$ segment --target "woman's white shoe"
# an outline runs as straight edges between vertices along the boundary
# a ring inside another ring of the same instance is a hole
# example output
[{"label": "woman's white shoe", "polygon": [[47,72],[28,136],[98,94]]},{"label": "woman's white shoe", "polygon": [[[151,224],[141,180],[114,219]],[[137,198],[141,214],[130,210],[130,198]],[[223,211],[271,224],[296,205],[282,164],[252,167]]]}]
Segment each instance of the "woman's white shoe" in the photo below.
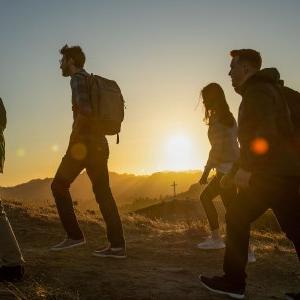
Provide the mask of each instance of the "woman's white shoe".
[{"label": "woman's white shoe", "polygon": [[223,240],[224,239],[214,239],[210,237],[204,241],[198,244],[197,243],[197,248],[204,250],[210,250],[223,249],[225,248],[225,244]]}]

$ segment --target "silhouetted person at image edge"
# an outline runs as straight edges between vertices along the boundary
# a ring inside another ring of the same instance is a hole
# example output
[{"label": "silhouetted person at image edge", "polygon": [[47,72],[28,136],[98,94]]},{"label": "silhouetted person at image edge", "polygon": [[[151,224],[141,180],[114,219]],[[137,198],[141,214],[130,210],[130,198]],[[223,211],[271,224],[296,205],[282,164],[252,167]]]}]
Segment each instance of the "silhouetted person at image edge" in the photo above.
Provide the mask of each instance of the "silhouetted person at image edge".
[{"label": "silhouetted person at image edge", "polygon": [[[239,108],[238,129],[238,135],[240,146],[240,158],[231,171],[229,175],[224,176],[220,183],[224,186],[229,185],[232,177],[238,188],[237,197],[229,205],[226,216],[227,230],[226,245],[223,269],[225,275],[209,278],[204,276],[200,276],[201,283],[211,291],[227,295],[236,299],[245,299],[247,253],[249,241],[250,224],[263,214],[267,209],[271,208],[277,218],[282,229],[293,243],[300,260],[300,198],[299,194],[300,172],[300,160],[291,140],[293,128],[287,104],[279,88],[282,84],[279,73],[276,69],[261,69],[261,56],[256,50],[247,49],[230,51],[232,57],[230,75],[232,79],[232,84],[235,89],[243,98]],[[286,297],[290,299],[299,299],[299,294],[290,294]]]},{"label": "silhouetted person at image edge", "polygon": [[66,239],[57,245],[51,248],[52,251],[58,251],[82,245],[86,243],[83,233],[80,229],[75,215],[72,201],[69,189],[71,184],[84,168],[91,181],[96,200],[98,203],[106,225],[109,246],[94,251],[93,255],[101,257],[125,258],[126,254],[125,241],[121,222],[117,207],[110,188],[107,163],[109,155],[109,148],[105,135],[101,133],[91,120],[92,113],[92,109],[87,82],[88,73],[84,70],[85,56],[82,50],[79,46],[69,47],[67,45],[60,50],[62,57],[60,64],[63,77],[71,77],[72,101],[74,121],[69,143],[66,153],[57,171],[51,187],[61,221],[67,235]]},{"label": "silhouetted person at image edge", "polygon": [[[22,280],[24,273],[24,260],[18,243],[12,228],[4,210],[4,208],[0,199],[0,281],[13,281]],[[4,162],[5,158],[5,142],[3,132],[5,130],[7,121],[6,116],[6,110],[0,97],[0,173],[3,173]]]},{"label": "silhouetted person at image edge", "polygon": [[[200,199],[207,216],[211,232],[211,236],[196,246],[203,250],[212,250],[225,248],[225,244],[221,236],[219,227],[218,212],[212,200],[220,195],[226,210],[232,200],[236,195],[236,188],[234,185],[224,189],[220,185],[221,178],[231,170],[234,163],[239,159],[239,147],[237,139],[237,125],[233,115],[231,113],[222,88],[218,83],[210,83],[202,89],[201,94],[205,111],[205,116],[204,120],[208,127],[208,136],[211,146],[208,159],[203,173],[198,183],[203,185],[207,184],[207,179],[211,170],[216,169],[216,174],[204,189],[200,195]],[[254,253],[249,246],[248,262],[255,262],[255,257]]]}]

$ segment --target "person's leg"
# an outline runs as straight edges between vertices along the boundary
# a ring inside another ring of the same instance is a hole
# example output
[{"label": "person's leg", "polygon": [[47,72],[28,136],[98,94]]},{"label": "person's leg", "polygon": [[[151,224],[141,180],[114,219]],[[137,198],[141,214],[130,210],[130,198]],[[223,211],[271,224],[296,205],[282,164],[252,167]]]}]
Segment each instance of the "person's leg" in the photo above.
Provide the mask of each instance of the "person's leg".
[{"label": "person's leg", "polygon": [[219,228],[218,212],[212,200],[220,194],[220,179],[222,178],[222,174],[218,173],[209,183],[200,196],[200,200],[206,213],[211,231],[211,236],[204,241],[197,244],[197,248],[204,250],[210,250],[221,249],[225,248],[225,244],[221,236]]},{"label": "person's leg", "polygon": [[2,204],[0,200],[0,266],[14,266],[23,265],[24,261],[20,248],[14,233],[10,223],[7,217]]},{"label": "person's leg", "polygon": [[250,228],[250,224],[263,213],[267,208],[260,199],[260,195],[255,188],[252,186],[245,190],[239,190],[236,197],[232,200],[227,209],[226,214],[227,231],[226,242],[226,246],[223,269],[224,269],[224,276],[218,277],[212,277],[200,276],[200,279],[203,286],[211,291],[229,296],[236,299],[245,299],[246,275],[245,269],[247,262]]},{"label": "person's leg", "polygon": [[0,281],[12,281],[21,280],[24,275],[24,261],[19,245],[12,228],[10,223],[7,217],[1,202],[0,200]]},{"label": "person's leg", "polygon": [[71,147],[69,147],[66,154],[63,158],[52,183],[51,187],[52,191],[56,204],[59,215],[63,226],[67,234],[68,238],[75,240],[80,240],[84,238],[82,232],[79,227],[76,216],[75,214],[71,196],[69,190],[71,184],[84,168],[84,160],[78,160],[72,157]]},{"label": "person's leg", "polygon": [[230,278],[230,280],[238,284],[245,285],[246,275],[245,270],[248,258],[248,254],[250,230],[251,223],[264,213],[268,208],[264,201],[262,201],[259,189],[255,186],[252,186],[245,190],[239,190],[236,197],[229,205],[227,209],[226,216],[227,233],[226,238],[226,247],[224,259],[223,269],[226,277]]},{"label": "person's leg", "polygon": [[220,183],[221,175],[219,174],[215,176],[214,176],[212,180],[211,180],[203,191],[200,196],[200,200],[202,204],[208,220],[210,228],[212,232],[218,230],[219,230],[219,226],[218,215],[216,208],[213,202],[213,199],[217,197],[220,193]]},{"label": "person's leg", "polygon": [[276,202],[272,203],[271,207],[273,210],[283,231],[287,234],[286,235],[293,243],[299,259],[300,261],[300,193],[299,195],[300,178],[296,177],[295,178],[289,177],[291,178],[283,178],[282,181],[283,188],[282,189],[282,193]]},{"label": "person's leg", "polygon": [[[232,201],[237,197],[237,188],[234,186],[227,188],[221,188],[220,191],[222,201],[226,210],[228,210],[227,209]],[[248,263],[252,263],[256,262],[256,256],[255,258],[254,248],[249,243],[248,254]]]},{"label": "person's leg", "polygon": [[[289,177],[285,178],[284,177],[280,178],[275,178],[276,182],[273,184],[282,188],[275,194],[279,195],[272,200],[270,205],[282,229],[286,234],[286,235],[293,243],[300,262],[300,197],[299,193],[300,179],[299,177]],[[286,293],[286,299],[293,299],[295,300],[300,299],[300,292],[296,293]]]},{"label": "person's leg", "polygon": [[89,177],[92,183],[93,190],[97,201],[99,205],[103,218],[106,224],[107,234],[108,241],[109,241],[112,248],[125,248],[125,242],[122,225],[118,210],[113,196],[110,188],[109,179],[108,167],[107,166],[108,152],[107,145],[103,144],[96,144],[94,143],[89,146],[88,153],[88,161],[86,169]]},{"label": "person's leg", "polygon": [[239,278],[246,278],[245,270],[247,253],[247,249],[249,242],[250,224],[265,212],[269,208],[274,208],[276,203],[281,203],[282,207],[287,207],[289,205],[285,205],[287,196],[289,191],[293,191],[294,195],[298,193],[298,188],[299,184],[294,184],[294,189],[291,185],[287,186],[286,183],[290,180],[284,181],[282,178],[260,173],[252,176],[250,182],[250,187],[244,190],[239,191],[236,200],[229,205],[226,218],[227,222],[227,235],[226,248],[224,262],[224,271],[226,275]]},{"label": "person's leg", "polygon": [[220,186],[220,193],[221,199],[225,208],[226,211],[232,201],[236,198],[237,194],[237,190],[236,186],[231,186],[233,187],[225,188],[221,188]]},{"label": "person's leg", "polygon": [[[282,183],[282,178],[275,178],[265,174],[257,174],[251,178],[250,187],[244,190],[240,190],[235,200],[228,207],[226,216],[227,224],[227,233],[226,248],[224,260],[224,270],[225,276],[210,278],[203,276],[200,277],[202,284],[207,288],[218,293],[225,294],[238,299],[244,299],[244,291],[246,283],[246,274],[245,269],[247,261],[247,253],[249,241],[250,224],[265,212],[270,207],[275,207],[275,203],[284,202],[288,189]],[[289,233],[296,241],[295,233],[292,229]],[[299,220],[293,224],[299,226]],[[286,226],[286,222],[282,223]]]}]

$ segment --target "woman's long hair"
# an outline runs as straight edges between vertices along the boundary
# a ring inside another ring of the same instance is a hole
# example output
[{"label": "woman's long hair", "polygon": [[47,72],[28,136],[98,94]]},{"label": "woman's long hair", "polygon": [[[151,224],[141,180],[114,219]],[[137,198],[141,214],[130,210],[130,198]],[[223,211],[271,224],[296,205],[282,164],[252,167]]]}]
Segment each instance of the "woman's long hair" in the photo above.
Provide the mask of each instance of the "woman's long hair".
[{"label": "woman's long hair", "polygon": [[203,101],[205,112],[204,122],[209,125],[211,121],[211,117],[214,116],[224,125],[230,127],[234,126],[235,121],[227,103],[224,92],[222,88],[219,84],[215,83],[210,83],[201,90],[201,94]]}]

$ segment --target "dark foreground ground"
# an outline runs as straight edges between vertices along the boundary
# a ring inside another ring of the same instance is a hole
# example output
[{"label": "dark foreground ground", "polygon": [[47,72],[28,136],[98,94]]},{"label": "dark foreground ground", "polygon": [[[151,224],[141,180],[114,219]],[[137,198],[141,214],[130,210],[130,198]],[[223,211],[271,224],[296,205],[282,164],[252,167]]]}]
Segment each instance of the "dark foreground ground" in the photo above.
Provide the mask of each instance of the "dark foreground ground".
[{"label": "dark foreground ground", "polygon": [[[206,299],[224,299],[224,297],[212,295],[200,286],[198,278],[199,273],[211,275],[221,272],[223,251],[202,252],[194,246],[204,237],[205,227],[184,224],[172,225],[135,216],[124,216],[125,229],[127,238],[128,258],[124,260],[103,259],[94,257],[91,254],[94,249],[105,244],[105,237],[103,224],[94,215],[80,214],[81,224],[88,242],[86,246],[60,253],[52,253],[48,251],[49,246],[61,241],[64,235],[53,209],[28,209],[17,203],[6,208],[21,244],[26,262],[26,277],[22,283],[12,284],[0,284],[0,300],[13,299],[89,300],[108,299]],[[284,292],[300,289],[300,269],[298,261],[291,246],[282,235],[265,232],[255,231],[252,235],[256,249],[258,261],[248,267],[249,278],[247,292],[247,299],[283,299]]]}]

